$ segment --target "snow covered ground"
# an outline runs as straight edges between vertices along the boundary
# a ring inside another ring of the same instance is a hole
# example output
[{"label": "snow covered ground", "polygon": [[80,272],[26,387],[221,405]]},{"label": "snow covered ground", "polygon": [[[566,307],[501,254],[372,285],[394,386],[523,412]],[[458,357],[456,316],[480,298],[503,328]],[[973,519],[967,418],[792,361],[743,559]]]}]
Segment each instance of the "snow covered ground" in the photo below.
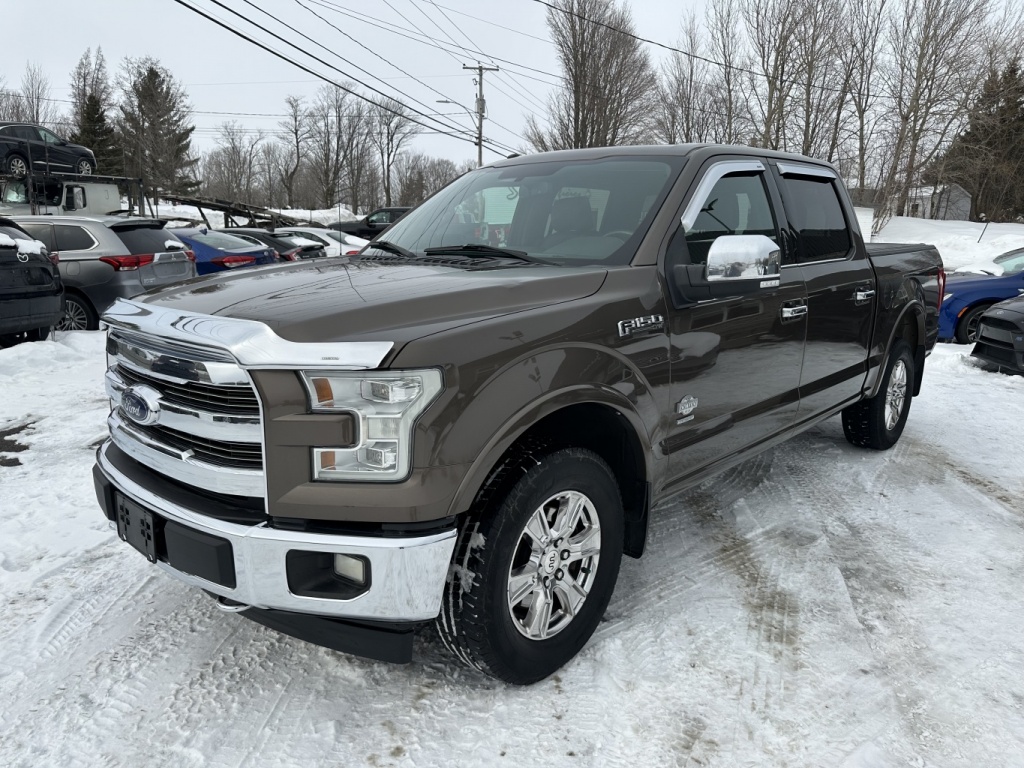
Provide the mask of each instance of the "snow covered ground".
[{"label": "snow covered ground", "polygon": [[[333,222],[354,220],[360,218],[345,206],[328,209],[278,209],[279,213],[306,223],[314,222],[325,225]],[[202,221],[198,207],[187,205],[174,205],[164,202],[154,206],[151,212],[148,205],[144,215],[155,215],[166,218],[180,216],[183,221]],[[224,226],[224,215],[215,211],[205,210],[205,214],[212,227],[217,228]],[[128,208],[126,199],[122,206]]]},{"label": "snow covered ground", "polygon": [[109,530],[94,501],[90,474],[94,446],[104,433],[103,342],[100,333],[68,333],[56,340],[0,351],[0,643],[0,766],[445,766],[449,765],[736,766],[1003,766],[1024,764],[1024,615],[1020,587],[1024,572],[1024,462],[1016,437],[1024,417],[1024,379],[989,373],[972,366],[965,347],[942,345],[928,361],[923,394],[915,400],[904,439],[889,453],[866,452],[847,446],[836,419],[697,488],[654,516],[648,554],[640,561],[627,560],[607,618],[581,656],[556,676],[529,689],[512,689],[454,664],[433,636],[421,637],[415,664],[402,667],[360,660],[317,648],[219,611],[207,597],[157,572]]}]

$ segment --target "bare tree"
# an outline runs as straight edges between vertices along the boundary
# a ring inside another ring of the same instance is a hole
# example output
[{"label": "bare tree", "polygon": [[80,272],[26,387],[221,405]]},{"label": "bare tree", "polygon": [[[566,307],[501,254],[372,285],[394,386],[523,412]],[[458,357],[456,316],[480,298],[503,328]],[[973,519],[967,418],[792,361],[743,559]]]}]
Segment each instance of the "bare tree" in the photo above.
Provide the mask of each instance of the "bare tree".
[{"label": "bare tree", "polygon": [[850,73],[849,91],[850,99],[849,104],[853,114],[856,151],[854,166],[856,170],[856,190],[866,190],[869,170],[869,148],[873,144],[877,123],[876,107],[879,96],[875,83],[879,59],[882,53],[882,36],[887,7],[887,0],[853,0],[848,11],[848,24],[849,34],[847,44],[841,48]]},{"label": "bare tree", "polygon": [[663,79],[652,123],[653,134],[656,139],[671,144],[686,142],[707,142],[716,140],[721,133],[721,122],[718,111],[720,98],[712,81],[712,66],[705,55],[704,42],[706,36],[694,13],[684,15],[682,37],[677,48],[687,51],[690,55],[673,52],[664,66]]},{"label": "bare tree", "polygon": [[787,108],[794,82],[791,76],[797,67],[797,42],[801,29],[802,6],[789,0],[744,0],[742,13],[752,49],[752,66],[754,74],[748,75],[747,88],[748,102],[754,129],[753,140],[760,146],[772,149],[784,149]]},{"label": "bare tree", "polygon": [[204,190],[206,194],[252,204],[256,201],[255,191],[259,173],[260,148],[266,138],[262,131],[249,132],[234,121],[221,124],[216,141],[218,146],[204,158]]},{"label": "bare tree", "polygon": [[418,126],[410,120],[404,105],[392,99],[385,99],[370,106],[368,117],[369,126],[368,141],[376,150],[380,163],[380,177],[382,182],[385,205],[392,205],[393,197],[392,193],[393,185],[392,170],[405,145],[417,134]]},{"label": "bare tree", "polygon": [[285,99],[288,116],[277,124],[286,138],[282,143],[282,152],[279,160],[278,175],[285,192],[287,208],[295,207],[296,184],[303,159],[305,147],[310,135],[309,127],[306,118],[306,111],[301,97],[289,96]]},{"label": "bare tree", "polygon": [[56,104],[51,97],[50,81],[39,65],[28,63],[23,74],[20,91],[21,105],[21,115],[20,119],[42,125],[53,126],[61,122],[60,112]]},{"label": "bare tree", "polygon": [[929,164],[955,131],[964,124],[970,100],[986,74],[983,44],[992,8],[992,0],[905,0],[904,5],[891,14],[886,34],[891,55],[881,72],[891,112],[892,149],[883,186],[883,210],[902,216],[906,209],[909,189],[920,180],[920,171]]},{"label": "bare tree", "polygon": [[721,128],[715,140],[725,143],[737,143],[743,139],[744,131],[741,126],[740,89],[739,75],[747,65],[742,53],[744,42],[739,28],[740,14],[737,0],[711,0],[707,8],[708,44],[711,59],[720,63],[714,76],[718,83],[718,107],[721,117]]},{"label": "bare tree", "polygon": [[532,116],[527,119],[526,137],[537,150],[589,147],[639,143],[649,136],[649,119],[657,93],[656,77],[646,51],[636,36],[631,14],[627,7],[618,7],[610,0],[556,0],[547,12],[547,21],[563,72],[563,84],[548,101],[548,127],[541,127]]},{"label": "bare tree", "polygon": [[395,164],[393,171],[396,201],[398,205],[415,206],[459,176],[461,172],[454,162],[445,158],[431,157],[421,153],[406,153],[399,157]]}]

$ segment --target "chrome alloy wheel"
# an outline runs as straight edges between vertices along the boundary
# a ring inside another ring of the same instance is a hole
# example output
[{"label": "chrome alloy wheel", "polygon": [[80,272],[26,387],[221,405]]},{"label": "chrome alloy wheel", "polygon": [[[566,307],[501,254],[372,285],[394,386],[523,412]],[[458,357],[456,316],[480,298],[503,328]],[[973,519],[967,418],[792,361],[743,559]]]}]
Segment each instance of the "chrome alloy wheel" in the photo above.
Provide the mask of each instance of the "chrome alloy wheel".
[{"label": "chrome alloy wheel", "polygon": [[63,331],[70,330],[88,330],[88,315],[86,309],[76,301],[72,300],[66,300],[65,309],[65,314],[57,324],[56,328]]},{"label": "chrome alloy wheel", "polygon": [[579,612],[593,585],[598,566],[601,547],[601,526],[594,504],[586,495],[575,491],[564,491],[551,497],[535,510],[521,533],[509,570],[507,590],[508,609],[516,629],[530,640],[542,640],[553,636],[565,629]]},{"label": "chrome alloy wheel", "polygon": [[13,156],[8,162],[8,169],[11,175],[18,177],[26,176],[28,172],[28,164],[21,156]]},{"label": "chrome alloy wheel", "polygon": [[907,367],[904,359],[898,359],[893,366],[890,375],[886,393],[885,412],[885,425],[887,430],[894,430],[902,414],[906,398],[907,380]]}]

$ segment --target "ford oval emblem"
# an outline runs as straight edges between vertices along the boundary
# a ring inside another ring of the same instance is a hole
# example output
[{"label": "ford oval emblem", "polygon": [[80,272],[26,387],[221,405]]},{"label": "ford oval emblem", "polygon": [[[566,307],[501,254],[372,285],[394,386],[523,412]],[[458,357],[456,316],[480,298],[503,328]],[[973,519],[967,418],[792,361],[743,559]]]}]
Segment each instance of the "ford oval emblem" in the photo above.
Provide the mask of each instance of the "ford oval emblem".
[{"label": "ford oval emblem", "polygon": [[159,392],[151,387],[137,385],[129,387],[122,392],[120,406],[123,413],[134,422],[140,425],[150,425],[158,422],[160,411]]}]

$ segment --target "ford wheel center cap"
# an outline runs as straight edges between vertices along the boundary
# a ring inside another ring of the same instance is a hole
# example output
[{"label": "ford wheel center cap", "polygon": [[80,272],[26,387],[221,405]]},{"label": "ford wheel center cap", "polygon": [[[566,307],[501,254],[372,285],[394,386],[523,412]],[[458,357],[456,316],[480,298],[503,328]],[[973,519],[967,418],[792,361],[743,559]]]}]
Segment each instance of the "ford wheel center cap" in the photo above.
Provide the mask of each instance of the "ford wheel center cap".
[{"label": "ford wheel center cap", "polygon": [[134,385],[124,390],[121,396],[121,409],[126,416],[134,422],[140,425],[150,425],[155,423],[159,420],[160,408],[160,393],[153,388],[145,385]]}]

